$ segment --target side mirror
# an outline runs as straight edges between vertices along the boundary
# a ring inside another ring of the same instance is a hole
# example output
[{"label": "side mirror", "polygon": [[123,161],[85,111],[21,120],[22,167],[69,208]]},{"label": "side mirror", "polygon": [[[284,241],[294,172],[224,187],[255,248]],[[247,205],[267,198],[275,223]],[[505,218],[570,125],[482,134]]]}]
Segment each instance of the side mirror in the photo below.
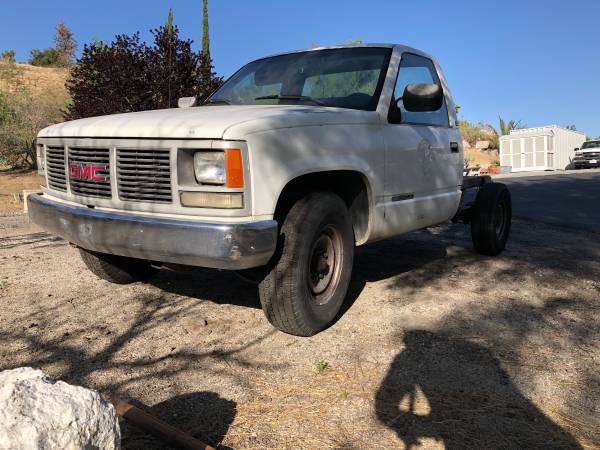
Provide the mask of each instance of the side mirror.
[{"label": "side mirror", "polygon": [[433,84],[408,84],[405,89],[401,99],[405,110],[411,112],[431,112],[439,110],[443,104],[443,91],[440,85]]},{"label": "side mirror", "polygon": [[178,107],[181,108],[187,108],[192,107],[197,105],[197,98],[195,97],[183,97],[178,99]]},{"label": "side mirror", "polygon": [[575,148],[574,151],[578,151],[581,149],[579,148]]}]

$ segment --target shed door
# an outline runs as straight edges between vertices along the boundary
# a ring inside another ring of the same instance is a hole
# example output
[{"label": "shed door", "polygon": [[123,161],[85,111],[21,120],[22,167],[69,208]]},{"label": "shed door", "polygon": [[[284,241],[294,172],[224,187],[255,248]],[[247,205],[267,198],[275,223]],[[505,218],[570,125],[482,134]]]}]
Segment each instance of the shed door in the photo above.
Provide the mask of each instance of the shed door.
[{"label": "shed door", "polygon": [[550,169],[554,169],[554,137],[552,136],[548,136],[547,161],[547,168]]},{"label": "shed door", "polygon": [[523,155],[523,169],[527,170],[528,169],[532,169],[535,167],[534,158],[534,138],[528,137],[523,139],[523,147],[522,151]]},{"label": "shed door", "polygon": [[501,160],[500,164],[503,166],[512,166],[511,156],[510,149],[510,141],[508,140],[502,140],[500,144],[500,156]]},{"label": "shed door", "polygon": [[512,165],[514,170],[520,170],[522,166],[521,155],[521,139],[511,139],[511,143]]},{"label": "shed door", "polygon": [[535,165],[538,167],[545,167],[545,136],[540,136],[535,138]]}]

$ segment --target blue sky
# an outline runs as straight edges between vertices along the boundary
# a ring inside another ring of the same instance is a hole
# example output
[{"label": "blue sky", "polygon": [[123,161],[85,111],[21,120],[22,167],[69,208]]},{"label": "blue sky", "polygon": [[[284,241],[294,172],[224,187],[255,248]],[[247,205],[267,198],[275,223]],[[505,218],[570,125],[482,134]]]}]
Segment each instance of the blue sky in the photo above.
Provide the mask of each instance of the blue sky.
[{"label": "blue sky", "polygon": [[[332,45],[359,38],[366,42],[397,42],[419,48],[436,56],[444,69],[456,100],[462,106],[461,115],[468,120],[497,124],[499,115],[505,118],[520,119],[530,126],[575,124],[578,129],[597,137],[600,133],[600,0],[506,0],[502,2],[463,0],[447,1],[367,0],[292,1],[282,0],[209,0],[211,51],[217,72],[226,77],[249,60],[272,53],[309,47],[313,43]],[[148,30],[164,23],[169,7],[173,8],[176,22],[184,36],[194,39],[199,47],[201,32],[201,0],[52,0],[0,0],[0,50],[15,49],[18,60],[26,60],[31,49],[52,46],[55,23],[63,19],[73,31],[80,45],[98,39],[111,40],[115,34],[141,32],[144,39],[149,37]]]}]

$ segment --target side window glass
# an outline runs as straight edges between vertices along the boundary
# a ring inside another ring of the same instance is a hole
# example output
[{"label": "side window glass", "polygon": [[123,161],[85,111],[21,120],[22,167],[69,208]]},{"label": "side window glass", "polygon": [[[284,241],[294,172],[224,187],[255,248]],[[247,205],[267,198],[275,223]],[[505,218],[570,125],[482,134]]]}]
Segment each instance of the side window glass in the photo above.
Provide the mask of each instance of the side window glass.
[{"label": "side window glass", "polygon": [[412,84],[424,83],[441,85],[440,81],[432,61],[423,57],[411,54],[404,54],[402,58],[394,92],[394,100],[398,106],[401,123],[409,123],[442,126],[449,126],[449,122],[447,108],[445,98],[442,105],[438,111],[430,112],[409,112],[404,109],[401,98],[407,85]]}]

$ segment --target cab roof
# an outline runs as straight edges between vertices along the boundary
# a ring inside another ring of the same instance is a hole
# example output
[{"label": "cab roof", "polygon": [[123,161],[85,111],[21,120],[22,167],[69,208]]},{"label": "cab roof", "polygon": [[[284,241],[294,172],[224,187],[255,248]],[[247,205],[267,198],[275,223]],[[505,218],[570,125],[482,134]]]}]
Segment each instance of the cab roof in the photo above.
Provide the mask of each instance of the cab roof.
[{"label": "cab roof", "polygon": [[335,49],[354,48],[383,48],[398,49],[403,52],[408,52],[433,59],[430,55],[422,51],[405,45],[389,43],[360,43],[356,44],[347,44],[331,46],[323,46],[305,49],[302,49],[290,51],[269,55],[258,59],[262,59],[289,54]]}]

